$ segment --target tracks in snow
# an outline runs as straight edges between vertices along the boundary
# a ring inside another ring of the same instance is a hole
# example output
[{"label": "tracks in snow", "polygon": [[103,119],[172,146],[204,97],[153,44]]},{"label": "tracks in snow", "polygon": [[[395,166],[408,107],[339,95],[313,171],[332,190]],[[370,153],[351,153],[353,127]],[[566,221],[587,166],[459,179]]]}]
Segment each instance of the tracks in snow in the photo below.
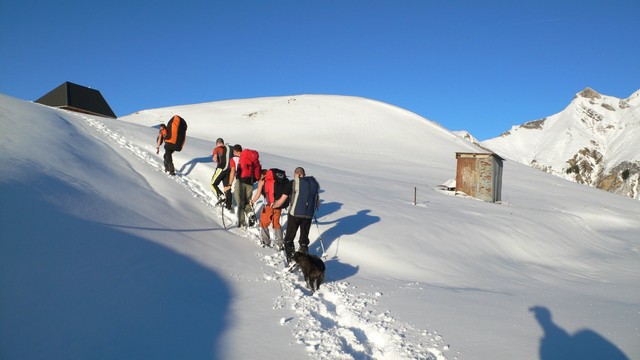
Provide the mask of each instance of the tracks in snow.
[{"label": "tracks in snow", "polygon": [[266,264],[275,269],[265,274],[265,281],[278,281],[282,289],[282,294],[274,302],[274,308],[289,308],[296,313],[295,317],[280,322],[287,326],[291,326],[293,335],[297,343],[302,344],[314,359],[418,359],[439,360],[446,359],[438,348],[442,347],[443,339],[437,334],[418,330],[412,326],[395,320],[388,312],[380,313],[375,310],[376,301],[383,294],[377,293],[362,293],[345,281],[331,281],[330,267],[327,271],[326,281],[314,295],[307,289],[301,274],[288,272],[282,268],[283,257],[282,253],[268,254],[257,254]]},{"label": "tracks in snow", "polygon": [[[430,332],[417,329],[411,325],[396,320],[387,312],[381,313],[374,308],[381,293],[362,293],[345,281],[331,281],[331,268],[327,270],[326,282],[313,296],[307,288],[299,272],[292,273],[283,268],[284,254],[270,249],[261,249],[256,256],[266,265],[263,280],[269,282],[277,282],[282,290],[282,294],[274,300],[274,309],[283,309],[288,308],[296,314],[292,318],[281,320],[282,326],[290,326],[295,341],[303,346],[314,359],[410,359],[447,360],[440,349],[446,349],[443,339],[435,332]],[[83,118],[86,123],[151,167],[162,172],[164,167],[155,154],[127,140],[126,137],[110,129],[104,122],[85,115],[73,113]],[[189,190],[194,196],[211,208],[214,213],[220,216],[220,208],[215,206],[214,194],[199,182],[186,176],[174,176],[174,180]],[[232,232],[259,244],[257,229],[242,231],[232,227]],[[229,224],[235,220],[225,212]]]}]

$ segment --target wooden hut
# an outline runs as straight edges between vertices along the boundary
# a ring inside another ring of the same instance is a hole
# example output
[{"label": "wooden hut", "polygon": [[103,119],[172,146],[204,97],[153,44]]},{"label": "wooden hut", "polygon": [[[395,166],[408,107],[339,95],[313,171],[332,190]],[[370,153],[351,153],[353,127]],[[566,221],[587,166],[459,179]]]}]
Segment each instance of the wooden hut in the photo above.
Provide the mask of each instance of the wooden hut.
[{"label": "wooden hut", "polygon": [[476,153],[456,152],[457,163],[456,180],[456,193],[460,192],[473,197],[489,202],[496,202],[501,201],[502,173],[504,159],[494,153]]}]

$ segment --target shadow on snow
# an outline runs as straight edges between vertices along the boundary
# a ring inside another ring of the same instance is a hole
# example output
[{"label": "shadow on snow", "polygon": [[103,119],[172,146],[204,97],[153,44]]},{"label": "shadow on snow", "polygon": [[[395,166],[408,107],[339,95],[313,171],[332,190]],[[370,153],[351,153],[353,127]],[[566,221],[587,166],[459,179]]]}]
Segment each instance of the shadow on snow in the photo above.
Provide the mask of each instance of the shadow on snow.
[{"label": "shadow on snow", "polygon": [[195,168],[196,165],[201,163],[204,164],[209,163],[213,163],[213,160],[211,155],[203,157],[195,158],[183,164],[179,171],[183,176],[189,175],[191,171]]},{"label": "shadow on snow", "polygon": [[[370,215],[371,210],[365,209],[367,210],[361,210],[352,215],[348,215],[338,219],[330,221],[322,221],[315,219],[317,227],[324,226],[333,225],[332,227],[322,232],[321,237],[324,242],[325,248],[329,248],[332,244],[343,236],[356,234],[365,228],[380,221],[380,217],[376,216]],[[325,206],[328,207],[330,212],[336,212],[340,207],[339,203],[336,208],[336,203],[331,203],[322,206],[321,209],[324,210]],[[329,214],[324,212],[323,217]]]},{"label": "shadow on snow", "polygon": [[[370,215],[371,210],[361,210],[352,215],[348,215],[338,219],[330,221],[319,221],[317,216],[324,216],[337,212],[343,205],[336,202],[330,202],[321,204],[319,213],[314,219],[319,234],[321,232],[320,227],[332,226],[328,229],[323,231],[318,239],[310,244],[311,248],[321,250],[320,240],[326,250],[343,236],[352,235],[371,225],[380,221],[380,217],[376,216]],[[353,266],[348,264],[340,263],[338,255],[338,246],[335,246],[336,252],[334,257],[326,261],[327,270],[329,279],[333,281],[337,281],[345,279],[354,275],[358,272],[360,266]]]},{"label": "shadow on snow", "polygon": [[3,184],[1,221],[3,236],[0,246],[1,274],[0,312],[2,320],[0,327],[0,347],[3,359],[62,358],[66,359],[163,358],[181,359],[224,358],[214,351],[227,325],[226,316],[229,310],[230,291],[218,275],[186,257],[145,239],[105,225],[86,220],[67,214],[55,204],[41,198],[25,185]]},{"label": "shadow on snow", "polygon": [[540,360],[561,360],[570,359],[593,360],[628,360],[628,358],[620,349],[603,337],[594,331],[589,329],[583,329],[571,335],[552,321],[551,313],[547,307],[535,306],[530,309],[544,332],[543,336],[540,341],[540,346],[539,350]]}]

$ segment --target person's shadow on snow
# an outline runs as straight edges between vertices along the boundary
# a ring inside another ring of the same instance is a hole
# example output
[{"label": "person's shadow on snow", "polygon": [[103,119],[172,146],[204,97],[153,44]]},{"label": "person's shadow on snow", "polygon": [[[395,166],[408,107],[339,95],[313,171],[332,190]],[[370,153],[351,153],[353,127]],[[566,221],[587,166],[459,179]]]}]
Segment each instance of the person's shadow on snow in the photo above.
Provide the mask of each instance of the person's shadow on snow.
[{"label": "person's shadow on snow", "polygon": [[[319,251],[328,249],[331,245],[343,235],[348,235],[356,233],[370,225],[380,221],[380,217],[368,215],[372,210],[361,210],[355,214],[346,216],[332,221],[327,221],[321,222],[315,217],[314,219],[318,228],[320,235],[318,240],[310,244],[310,250],[315,249]],[[359,266],[355,266],[340,262],[338,255],[338,248],[336,247],[335,254],[332,258],[326,261],[327,273],[327,281],[339,281],[351,277],[359,271]],[[322,214],[317,214],[317,216],[325,216],[336,212],[341,208],[342,204],[334,202],[323,203],[320,208]],[[320,226],[333,225],[331,228],[322,232]],[[321,247],[319,243],[322,242]]]},{"label": "person's shadow on snow", "polygon": [[594,331],[589,329],[583,329],[571,335],[554,323],[551,318],[551,312],[545,307],[535,306],[529,309],[533,313],[535,318],[544,331],[544,334],[540,341],[540,360],[564,360],[569,359],[592,360],[628,360],[628,358],[620,349],[603,337]]},{"label": "person's shadow on snow", "polygon": [[[202,163],[213,163],[212,157],[210,156],[205,156],[207,157],[203,157],[195,158],[184,164],[183,165],[179,171],[181,173],[184,175],[189,175],[190,172],[194,169],[197,164]],[[187,169],[186,171],[185,173],[185,169]]]},{"label": "person's shadow on snow", "polygon": [[331,221],[317,221],[319,226],[323,226],[335,224],[334,226],[329,229],[322,232],[321,238],[326,241],[325,246],[327,249],[334,242],[344,235],[350,235],[358,233],[361,230],[371,225],[380,221],[380,217],[369,215],[371,210],[359,210],[356,214],[350,215]]},{"label": "person's shadow on snow", "polygon": [[340,210],[342,206],[342,203],[336,202],[322,202],[321,200],[321,205],[316,213],[316,217],[326,216],[336,212]]},{"label": "person's shadow on snow", "polygon": [[326,271],[325,278],[325,282],[330,282],[343,280],[348,278],[356,274],[359,270],[359,266],[355,266],[348,264],[340,262],[337,256],[334,257],[326,261],[325,260]]}]

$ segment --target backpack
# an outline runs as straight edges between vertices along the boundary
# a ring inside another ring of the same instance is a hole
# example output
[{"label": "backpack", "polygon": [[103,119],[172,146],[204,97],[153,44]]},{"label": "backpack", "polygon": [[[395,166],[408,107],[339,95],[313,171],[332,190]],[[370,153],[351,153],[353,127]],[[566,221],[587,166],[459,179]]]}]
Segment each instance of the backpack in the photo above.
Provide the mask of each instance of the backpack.
[{"label": "backpack", "polygon": [[217,167],[221,169],[224,171],[228,169],[230,165],[230,161],[233,156],[233,151],[230,145],[221,145],[222,150],[218,155],[218,163]]},{"label": "backpack", "polygon": [[178,115],[174,115],[167,124],[167,133],[165,137],[165,143],[171,144],[175,145],[175,151],[181,151],[186,139],[187,124],[185,120]]},{"label": "backpack", "polygon": [[249,149],[244,149],[241,153],[239,159],[239,179],[251,179],[251,183],[255,183],[260,177],[261,171],[261,165],[259,159],[259,154],[257,151]]},{"label": "backpack", "polygon": [[[284,193],[286,189],[287,185],[290,181],[287,177],[285,171],[275,168],[271,168],[273,169],[268,170],[265,176],[264,190],[263,191],[264,195],[267,199],[267,202],[271,204],[278,200]],[[281,208],[287,208],[291,199],[287,198],[287,200],[282,204]]]},{"label": "backpack", "polygon": [[293,184],[291,205],[289,210],[289,214],[296,217],[310,219],[312,218],[317,207],[318,196],[320,187],[314,177],[310,176],[295,178]]}]

